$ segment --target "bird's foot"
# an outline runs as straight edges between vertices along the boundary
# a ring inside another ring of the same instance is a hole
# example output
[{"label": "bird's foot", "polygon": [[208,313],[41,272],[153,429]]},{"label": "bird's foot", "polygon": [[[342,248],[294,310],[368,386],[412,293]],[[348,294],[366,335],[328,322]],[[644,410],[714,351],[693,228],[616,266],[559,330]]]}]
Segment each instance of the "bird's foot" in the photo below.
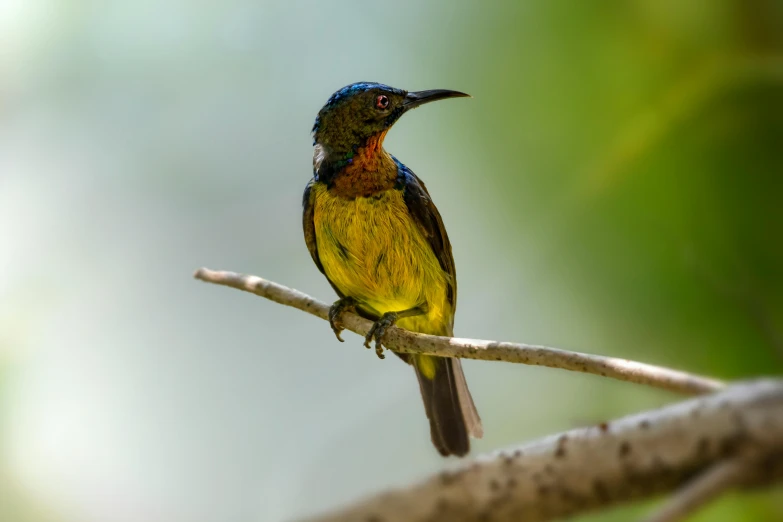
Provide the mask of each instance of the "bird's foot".
[{"label": "bird's foot", "polygon": [[344,329],[342,321],[342,313],[346,311],[355,311],[356,301],[353,297],[343,297],[334,303],[329,309],[328,318],[330,325],[339,341],[344,342],[340,334]]},{"label": "bird's foot", "polygon": [[395,312],[388,312],[384,314],[375,322],[366,336],[364,345],[367,349],[371,348],[370,343],[375,339],[375,350],[377,355],[380,359],[384,359],[383,348],[382,341],[387,329],[395,324],[398,318],[398,314]]}]

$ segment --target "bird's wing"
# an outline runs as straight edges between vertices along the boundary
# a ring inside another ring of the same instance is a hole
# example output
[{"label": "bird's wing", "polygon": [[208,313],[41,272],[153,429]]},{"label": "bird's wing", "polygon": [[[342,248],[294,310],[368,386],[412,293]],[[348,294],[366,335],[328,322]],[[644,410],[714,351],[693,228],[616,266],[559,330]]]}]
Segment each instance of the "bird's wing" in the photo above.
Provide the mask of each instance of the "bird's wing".
[{"label": "bird's wing", "polygon": [[453,313],[456,307],[457,290],[455,265],[452,253],[452,248],[441,217],[428,192],[424,183],[409,169],[398,162],[398,185],[403,190],[404,200],[410,214],[427,240],[438,259],[441,267],[449,276],[447,297],[451,305],[453,321]]},{"label": "bird's wing", "polygon": [[[445,359],[445,372],[436,373],[436,379],[428,380],[417,367],[417,374],[427,414],[430,419],[433,441],[439,450],[464,455],[468,450],[467,433],[480,439],[483,434],[481,421],[469,391],[459,359]],[[447,297],[451,305],[452,312],[448,334],[453,336],[453,322],[456,305],[456,272],[450,242],[441,217],[424,184],[412,171],[398,162],[398,183],[404,192],[404,199],[410,214],[428,241],[442,268],[449,276]],[[445,437],[454,427],[454,406],[458,405],[464,427],[461,435],[465,439],[460,441],[451,440],[448,447]],[[411,363],[411,356],[403,360]]]},{"label": "bird's wing", "polygon": [[303,196],[303,228],[306,245],[314,262],[320,271],[325,274],[324,269],[319,257],[317,247],[314,219],[314,207],[312,195],[312,186],[316,183],[315,179],[311,179],[306,186]]},{"label": "bird's wing", "polygon": [[318,268],[326,277],[328,281],[340,298],[344,297],[344,295],[331,280],[326,273],[320,259],[318,252],[315,230],[314,215],[314,207],[311,187],[318,181],[311,179],[306,186],[303,196],[303,228],[306,245],[314,262]]}]

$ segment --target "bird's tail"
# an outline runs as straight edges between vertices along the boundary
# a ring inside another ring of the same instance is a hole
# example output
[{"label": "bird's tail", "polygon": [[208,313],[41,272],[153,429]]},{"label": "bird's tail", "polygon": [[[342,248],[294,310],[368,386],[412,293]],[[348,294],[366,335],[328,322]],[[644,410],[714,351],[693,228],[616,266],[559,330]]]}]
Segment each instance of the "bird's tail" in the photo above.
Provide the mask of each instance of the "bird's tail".
[{"label": "bird's tail", "polygon": [[429,356],[415,356],[413,361],[420,386],[426,412],[430,422],[432,443],[443,456],[453,455],[464,456],[470,449],[469,436],[481,438],[483,430],[479,416],[467,386],[460,359]]}]

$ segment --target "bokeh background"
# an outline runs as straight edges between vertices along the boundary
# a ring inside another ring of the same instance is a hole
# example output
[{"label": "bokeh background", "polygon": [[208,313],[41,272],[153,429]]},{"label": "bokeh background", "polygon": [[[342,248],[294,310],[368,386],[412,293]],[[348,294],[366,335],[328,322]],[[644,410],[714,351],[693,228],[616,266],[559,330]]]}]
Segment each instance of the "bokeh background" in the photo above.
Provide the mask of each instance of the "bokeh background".
[{"label": "bokeh background", "polygon": [[[783,357],[783,2],[775,0],[637,0],[590,2],[541,0],[397,2],[228,0],[215,2],[1,0],[0,5],[0,520],[11,522],[223,522],[287,520],[332,508],[382,487],[404,484],[457,463],[443,460],[432,450],[414,373],[393,358],[380,361],[352,334],[340,345],[323,321],[240,292],[195,282],[190,275],[199,266],[255,273],[331,301],[335,297],[304,248],[300,223],[301,193],[312,172],[310,125],[331,92],[357,80],[379,81],[407,89],[450,88],[471,93],[475,98],[433,104],[404,117],[389,135],[385,146],[425,180],[448,226],[461,285],[455,332],[461,336],[522,341],[643,360],[732,380],[782,372]],[[673,394],[561,371],[497,363],[466,362],[465,369],[487,433],[474,447],[477,453],[677,400]],[[783,521],[783,494],[779,491],[726,496],[692,519],[699,521]],[[583,521],[627,521],[653,507],[647,503],[584,516]]]}]

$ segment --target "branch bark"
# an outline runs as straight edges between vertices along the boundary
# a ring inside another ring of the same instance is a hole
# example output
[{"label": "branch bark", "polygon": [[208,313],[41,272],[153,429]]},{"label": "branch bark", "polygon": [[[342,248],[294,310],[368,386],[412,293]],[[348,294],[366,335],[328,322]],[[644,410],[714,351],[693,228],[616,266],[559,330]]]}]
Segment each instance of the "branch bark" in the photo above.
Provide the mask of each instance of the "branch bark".
[{"label": "branch bark", "polygon": [[[501,361],[543,366],[587,373],[691,395],[713,392],[726,386],[721,381],[684,372],[624,359],[588,354],[529,344],[443,337],[415,333],[395,327],[388,329],[383,344],[392,351],[472,359]],[[193,274],[196,279],[249,292],[281,304],[293,307],[325,320],[328,316],[329,305],[301,292],[255,276],[200,268]],[[346,313],[343,317],[344,327],[364,337],[373,323],[354,314]]]},{"label": "branch bark", "polygon": [[658,515],[648,520],[673,521],[727,488],[769,485],[783,480],[783,380],[768,379],[737,384],[717,393],[594,426],[572,430],[478,459],[452,472],[444,472],[419,484],[378,494],[338,512],[310,519],[310,522],[469,522],[491,520],[497,522],[525,521],[536,522],[552,520],[635,499],[647,498],[684,487]]}]

